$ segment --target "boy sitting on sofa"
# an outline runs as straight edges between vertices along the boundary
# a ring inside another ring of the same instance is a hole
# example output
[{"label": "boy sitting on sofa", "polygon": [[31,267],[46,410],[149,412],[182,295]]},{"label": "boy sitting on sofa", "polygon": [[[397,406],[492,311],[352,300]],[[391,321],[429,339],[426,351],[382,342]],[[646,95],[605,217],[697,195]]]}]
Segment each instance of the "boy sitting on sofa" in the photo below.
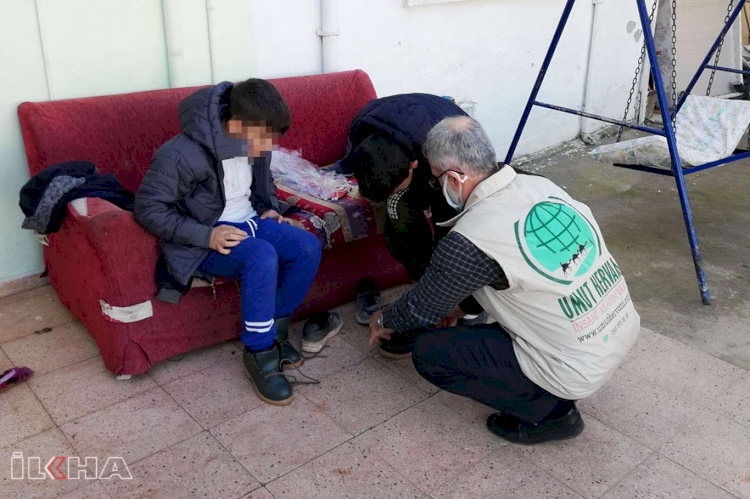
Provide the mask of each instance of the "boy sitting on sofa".
[{"label": "boy sitting on sofa", "polygon": [[[288,341],[289,319],[309,291],[321,259],[321,245],[315,236],[297,227],[281,215],[270,167],[271,151],[290,126],[291,116],[287,104],[276,88],[266,80],[250,79],[236,85],[226,82],[196,91],[179,104],[179,115],[183,132],[166,143],[156,153],[135,198],[135,216],[138,222],[159,238],[170,278],[187,290],[193,276],[241,279],[242,341],[245,346],[244,363],[258,396],[267,403],[282,406],[292,401],[293,390],[282,369],[300,367],[305,359]],[[343,319],[337,312],[314,315],[305,327],[302,347],[304,351],[316,352],[343,327]]]}]

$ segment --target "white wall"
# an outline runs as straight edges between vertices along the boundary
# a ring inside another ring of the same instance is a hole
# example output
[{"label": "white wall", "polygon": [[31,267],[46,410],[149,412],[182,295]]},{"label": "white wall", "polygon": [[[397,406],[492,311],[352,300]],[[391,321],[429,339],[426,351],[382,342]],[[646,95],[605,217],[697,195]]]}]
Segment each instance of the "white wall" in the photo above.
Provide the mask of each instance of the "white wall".
[{"label": "white wall", "polygon": [[[316,33],[321,15],[318,0],[0,0],[0,172],[3,176],[0,189],[0,283],[42,270],[39,247],[32,235],[20,229],[22,217],[17,205],[18,190],[28,177],[16,113],[17,104],[25,100],[45,100],[203,84],[256,76],[268,78],[321,72],[322,62],[321,40]],[[372,78],[379,95],[420,91],[477,102],[475,116],[484,124],[503,158],[563,7],[565,0],[469,0],[410,7],[402,0],[339,0],[339,70],[363,68]],[[579,0],[540,97],[544,100],[577,109],[582,106],[587,69],[592,16],[591,0]],[[535,151],[577,137],[581,119],[537,108],[532,116],[518,153]],[[602,55],[595,82],[597,110],[621,109],[634,62],[619,63]],[[620,0],[607,0],[606,29],[617,35],[598,48],[606,55],[611,48],[619,59],[638,52],[634,38],[625,34],[628,20],[636,20],[634,6]]]},{"label": "white wall", "polygon": [[[379,94],[420,91],[471,100],[477,103],[475,117],[487,128],[500,156],[504,156],[562,10],[561,0],[535,0],[532,7],[525,1],[479,0],[409,8],[403,8],[403,0],[348,0],[340,2],[341,37],[339,43],[341,64],[346,68],[361,67],[369,73]],[[565,106],[581,107],[590,25],[591,4],[583,0],[574,13],[540,98]],[[541,149],[573,138],[579,133],[579,119],[543,110],[536,110],[518,153]]]}]

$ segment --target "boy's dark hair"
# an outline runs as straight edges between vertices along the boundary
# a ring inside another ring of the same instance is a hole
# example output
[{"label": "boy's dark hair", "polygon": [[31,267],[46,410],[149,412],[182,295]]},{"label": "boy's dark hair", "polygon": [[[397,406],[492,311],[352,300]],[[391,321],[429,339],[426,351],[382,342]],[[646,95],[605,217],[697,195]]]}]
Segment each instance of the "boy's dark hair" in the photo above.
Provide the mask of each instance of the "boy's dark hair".
[{"label": "boy's dark hair", "polygon": [[286,102],[277,89],[268,81],[261,79],[249,79],[243,82],[234,85],[229,96],[229,119],[240,119],[250,124],[267,126],[273,132],[282,135],[291,127],[291,113]]},{"label": "boy's dark hair", "polygon": [[409,158],[402,148],[395,142],[379,135],[371,135],[362,141],[352,153],[351,162],[354,167],[354,175],[358,182],[360,193],[364,198],[376,202],[381,202],[387,199],[393,189],[403,182],[409,175],[410,167],[410,162]]}]

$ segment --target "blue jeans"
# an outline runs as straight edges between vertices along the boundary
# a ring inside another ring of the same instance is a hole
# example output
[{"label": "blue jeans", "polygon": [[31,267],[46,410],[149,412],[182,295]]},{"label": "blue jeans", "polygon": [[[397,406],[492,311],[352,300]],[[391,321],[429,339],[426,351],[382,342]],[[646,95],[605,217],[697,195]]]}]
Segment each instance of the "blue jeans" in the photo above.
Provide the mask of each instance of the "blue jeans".
[{"label": "blue jeans", "polygon": [[261,220],[257,217],[250,221],[242,223],[220,222],[216,225],[231,225],[249,233],[247,237],[226,256],[212,250],[199,267],[200,271],[214,276],[241,279],[241,306],[243,322],[242,342],[251,350],[263,350],[271,347],[276,335],[273,319],[291,315],[305,297],[312,283],[320,262],[322,249],[318,239],[308,232],[272,219]]}]

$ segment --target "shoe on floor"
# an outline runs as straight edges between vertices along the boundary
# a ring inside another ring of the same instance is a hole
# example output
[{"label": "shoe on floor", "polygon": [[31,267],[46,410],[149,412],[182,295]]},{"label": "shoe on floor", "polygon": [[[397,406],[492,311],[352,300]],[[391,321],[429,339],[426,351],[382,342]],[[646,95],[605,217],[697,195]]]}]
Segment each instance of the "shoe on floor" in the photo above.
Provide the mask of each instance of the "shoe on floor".
[{"label": "shoe on floor", "polygon": [[411,357],[414,347],[414,341],[417,335],[410,332],[395,332],[391,334],[391,339],[389,340],[382,339],[378,348],[380,355],[387,358],[397,360]]},{"label": "shoe on floor", "polygon": [[381,295],[374,281],[367,279],[360,282],[357,289],[356,310],[355,317],[358,324],[363,325],[368,325],[371,317],[375,312],[381,309]]},{"label": "shoe on floor", "polygon": [[468,315],[458,320],[458,326],[469,326],[487,324],[488,319],[488,315],[484,310],[480,314],[476,315]]},{"label": "shoe on floor", "polygon": [[292,385],[283,373],[281,367],[281,346],[276,342],[270,349],[256,352],[246,350],[243,356],[243,362],[248,372],[255,391],[260,399],[270,404],[280,406],[287,405],[292,401],[293,395]]},{"label": "shoe on floor", "polygon": [[531,445],[551,441],[571,439],[580,435],[584,429],[584,422],[579,411],[574,405],[567,414],[559,418],[543,421],[537,424],[533,424],[499,413],[494,414],[488,417],[487,422],[488,429],[499,437],[516,444],[525,445]]},{"label": "shoe on floor", "polygon": [[289,336],[290,316],[286,316],[279,318],[275,318],[274,322],[276,329],[276,340],[280,346],[280,352],[282,369],[297,369],[303,365],[304,359],[299,351],[289,342]]},{"label": "shoe on floor", "polygon": [[317,353],[321,351],[327,342],[341,331],[344,322],[341,314],[337,312],[324,312],[311,315],[307,321],[303,328],[303,335],[301,348],[303,352],[312,353]]}]

